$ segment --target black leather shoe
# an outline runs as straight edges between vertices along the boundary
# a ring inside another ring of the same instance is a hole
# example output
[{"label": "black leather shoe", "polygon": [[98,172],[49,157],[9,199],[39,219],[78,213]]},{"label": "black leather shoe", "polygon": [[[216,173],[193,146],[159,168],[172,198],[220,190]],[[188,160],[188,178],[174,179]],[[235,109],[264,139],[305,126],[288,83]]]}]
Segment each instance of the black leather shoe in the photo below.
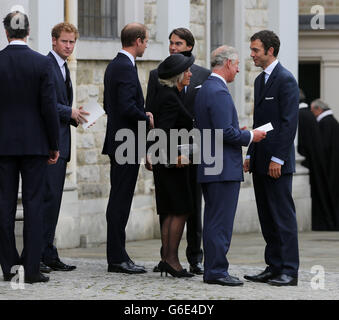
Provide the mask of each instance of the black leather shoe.
[{"label": "black leather shoe", "polygon": [[40,272],[43,273],[48,273],[52,272],[52,269],[46,265],[42,262],[40,262]]},{"label": "black leather shoe", "polygon": [[71,271],[77,268],[76,267],[76,266],[67,265],[59,260],[53,260],[55,261],[48,262],[44,262],[44,264],[52,269],[52,270],[57,271]]},{"label": "black leather shoe", "polygon": [[190,272],[196,274],[196,275],[200,275],[204,274],[204,269],[202,263],[198,262],[197,264],[193,265],[191,263],[190,268]]},{"label": "black leather shoe", "polygon": [[139,268],[127,261],[128,262],[123,262],[119,264],[110,264],[108,267],[108,272],[124,273],[131,274],[137,274],[146,273],[146,270],[144,269]]},{"label": "black leather shoe", "polygon": [[145,274],[147,272],[144,266],[141,266],[136,264],[131,260],[127,263],[129,263],[129,265],[136,268],[144,271]]},{"label": "black leather shoe", "polygon": [[39,273],[39,274],[31,276],[25,275],[25,283],[29,283],[30,284],[42,282],[47,282],[49,281],[49,277],[44,276],[42,273]]},{"label": "black leather shoe", "polygon": [[17,274],[13,273],[8,273],[10,274],[4,274],[3,277],[4,281],[9,282],[13,279],[12,278]]},{"label": "black leather shoe", "polygon": [[205,283],[210,284],[216,284],[226,286],[242,286],[243,284],[243,282],[241,280],[237,279],[236,278],[229,275],[227,277],[211,280],[204,280]]},{"label": "black leather shoe", "polygon": [[281,274],[269,280],[268,281],[267,283],[274,286],[297,286],[298,284],[298,279],[297,277],[293,277],[285,274]]},{"label": "black leather shoe", "polygon": [[254,282],[258,282],[267,283],[268,280],[273,278],[277,275],[276,274],[270,271],[266,271],[266,270],[257,275],[244,275],[244,278],[247,280]]}]

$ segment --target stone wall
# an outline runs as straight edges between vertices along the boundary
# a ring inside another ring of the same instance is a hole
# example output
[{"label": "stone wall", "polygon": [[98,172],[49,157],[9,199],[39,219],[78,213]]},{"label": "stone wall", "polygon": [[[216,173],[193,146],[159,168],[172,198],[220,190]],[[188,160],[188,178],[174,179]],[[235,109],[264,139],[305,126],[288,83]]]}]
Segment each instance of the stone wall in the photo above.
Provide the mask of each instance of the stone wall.
[{"label": "stone wall", "polygon": [[[245,48],[250,48],[250,39],[253,34],[263,29],[267,29],[268,23],[268,0],[246,0],[245,13],[246,20],[245,27]],[[253,113],[254,103],[254,81],[255,79],[261,71],[261,69],[255,66],[252,59],[250,57],[250,49],[248,49],[248,58],[245,62],[245,105],[246,103],[245,112],[248,117]]]},{"label": "stone wall", "polygon": [[190,0],[191,6],[190,28],[195,38],[195,46],[193,52],[196,58],[196,64],[209,68],[207,65],[206,57],[207,59],[206,44],[207,33],[206,22],[206,18],[207,7],[206,9],[207,4],[206,0]]},{"label": "stone wall", "polygon": [[[106,128],[106,116],[103,116],[93,127],[86,130],[77,129],[77,183],[78,187],[81,237],[82,246],[89,246],[104,242],[106,238],[106,228],[105,213],[110,187],[109,174],[110,166],[108,157],[101,154]],[[153,175],[141,165],[130,217],[126,231],[127,240],[158,238],[160,234],[158,219],[155,209]],[[79,106],[87,103],[90,96],[95,97],[99,104],[103,104],[103,79],[105,70],[109,61],[89,61],[79,60],[77,72],[77,100]],[[197,64],[206,66],[207,50],[206,42],[207,0],[191,0],[191,8],[190,27],[196,39],[196,44],[194,50]],[[259,227],[250,176],[246,174],[246,180],[241,190],[237,215],[235,223],[235,232],[259,231]],[[251,34],[268,27],[268,0],[246,0],[245,46],[249,48]],[[261,70],[253,65],[253,61],[248,57],[245,62],[245,72],[246,118],[249,126],[251,126],[251,116],[253,112],[253,89],[254,79]],[[157,0],[145,0],[145,23],[150,31],[150,40],[154,41],[156,37]],[[139,76],[143,91],[146,98],[147,84],[150,70],[156,68],[160,61],[137,61]],[[296,191],[300,195],[305,196],[304,188],[301,182]],[[303,230],[308,228],[308,221],[300,226]],[[112,52],[112,58],[116,54]]]}]

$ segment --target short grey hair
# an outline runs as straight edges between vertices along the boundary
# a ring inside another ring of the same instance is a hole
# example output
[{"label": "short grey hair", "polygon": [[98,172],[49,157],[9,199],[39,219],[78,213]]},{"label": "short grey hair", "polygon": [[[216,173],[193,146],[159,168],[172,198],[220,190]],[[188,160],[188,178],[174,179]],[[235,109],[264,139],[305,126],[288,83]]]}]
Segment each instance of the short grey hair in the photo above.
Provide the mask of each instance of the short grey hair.
[{"label": "short grey hair", "polygon": [[315,108],[323,110],[323,111],[330,110],[329,106],[325,102],[320,99],[315,99],[317,100],[312,101],[311,106],[313,105]]},{"label": "short grey hair", "polygon": [[170,87],[174,87],[183,80],[184,76],[184,72],[183,72],[179,74],[167,79],[160,79],[159,77],[159,83],[164,86]]},{"label": "short grey hair", "polygon": [[219,47],[212,52],[211,55],[211,65],[212,69],[223,65],[225,61],[230,60],[233,62],[239,58],[237,50],[233,47],[225,45],[224,45],[220,47]]}]

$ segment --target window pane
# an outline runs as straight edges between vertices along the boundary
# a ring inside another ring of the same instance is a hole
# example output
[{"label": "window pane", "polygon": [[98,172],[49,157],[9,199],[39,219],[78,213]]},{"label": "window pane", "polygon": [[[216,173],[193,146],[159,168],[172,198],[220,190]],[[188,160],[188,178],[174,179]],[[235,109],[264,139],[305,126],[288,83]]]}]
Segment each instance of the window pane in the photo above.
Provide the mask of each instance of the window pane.
[{"label": "window pane", "polygon": [[211,50],[213,50],[223,44],[223,0],[211,0]]},{"label": "window pane", "polygon": [[109,38],[113,39],[118,37],[117,30],[117,8],[118,0],[78,0],[78,19],[80,36],[83,38]]}]

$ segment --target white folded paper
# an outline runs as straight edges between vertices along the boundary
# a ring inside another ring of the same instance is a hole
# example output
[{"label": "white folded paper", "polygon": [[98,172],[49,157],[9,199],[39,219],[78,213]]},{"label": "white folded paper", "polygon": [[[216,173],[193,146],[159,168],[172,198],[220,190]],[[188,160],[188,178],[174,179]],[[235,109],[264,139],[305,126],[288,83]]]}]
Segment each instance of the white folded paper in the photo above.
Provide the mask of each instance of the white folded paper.
[{"label": "white folded paper", "polygon": [[88,122],[82,124],[82,126],[85,130],[105,113],[104,109],[97,103],[96,99],[90,99],[88,103],[83,106],[83,110],[90,113],[90,115],[85,116],[85,117]]},{"label": "white folded paper", "polygon": [[266,124],[257,128],[254,129],[257,130],[268,132],[274,129],[271,123],[272,122],[270,122]]}]

